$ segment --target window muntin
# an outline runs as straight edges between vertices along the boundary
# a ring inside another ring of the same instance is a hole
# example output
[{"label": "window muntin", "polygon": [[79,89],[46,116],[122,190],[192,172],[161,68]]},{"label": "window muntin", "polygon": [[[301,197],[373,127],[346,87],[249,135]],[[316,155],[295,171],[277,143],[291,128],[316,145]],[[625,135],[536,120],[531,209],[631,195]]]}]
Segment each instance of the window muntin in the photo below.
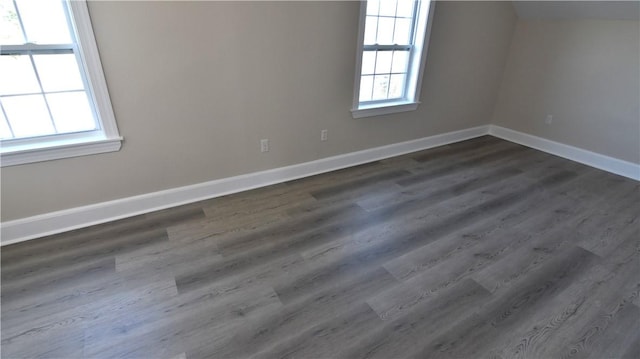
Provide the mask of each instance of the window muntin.
[{"label": "window muntin", "polygon": [[[363,117],[382,113],[371,109],[395,106],[397,111],[405,111],[417,108],[417,101],[424,62],[422,58],[428,36],[429,18],[433,4],[428,0],[369,0],[361,7],[359,46],[353,110],[354,117]],[[383,113],[390,113],[386,109]]]},{"label": "window muntin", "polygon": [[91,24],[86,0],[0,0],[0,166],[7,166],[115,151],[120,150],[122,139],[118,132]]}]

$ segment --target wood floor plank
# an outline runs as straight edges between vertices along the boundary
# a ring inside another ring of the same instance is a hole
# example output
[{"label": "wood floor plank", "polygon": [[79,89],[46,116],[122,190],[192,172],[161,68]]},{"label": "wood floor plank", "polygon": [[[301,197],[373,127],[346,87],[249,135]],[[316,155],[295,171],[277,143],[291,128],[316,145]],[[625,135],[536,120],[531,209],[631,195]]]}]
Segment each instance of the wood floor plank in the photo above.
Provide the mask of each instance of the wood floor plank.
[{"label": "wood floor plank", "polygon": [[597,321],[594,321],[588,332],[585,332],[572,346],[565,355],[577,358],[601,358],[608,357],[615,358],[622,357],[627,348],[631,346],[636,339],[636,335],[640,321],[640,308],[631,305],[623,307],[618,311],[614,313],[601,313]]},{"label": "wood floor plank", "polygon": [[434,165],[432,164],[424,165],[424,169],[415,174],[399,180],[396,182],[402,186],[410,186],[428,179],[446,175],[465,168],[469,166],[489,165],[502,159],[506,156],[531,151],[523,147],[518,147],[514,148],[510,146],[504,146],[507,147],[498,150],[490,151],[486,153],[480,152],[474,152],[468,159],[455,161],[449,161],[441,165]]},{"label": "wood floor plank", "polygon": [[490,136],[482,137],[317,175],[8,246],[0,248],[1,274],[0,354],[4,358],[277,358],[343,358],[366,357],[395,358],[635,358],[640,355],[640,183]]},{"label": "wood floor plank", "polygon": [[[507,239],[517,246],[519,242],[517,238],[525,237],[543,230],[545,231],[567,220],[576,210],[578,203],[565,197],[555,196],[543,192],[535,194],[526,201],[516,203],[503,212],[499,212],[492,216],[486,216],[484,220],[473,225],[460,228],[450,235],[444,236],[433,242],[386,263],[385,267],[398,278],[405,279],[410,277],[424,269],[435,265],[457,253],[465,251],[489,238],[498,237]],[[542,213],[533,217],[531,213]]]},{"label": "wood floor plank", "polygon": [[611,280],[614,275],[609,265],[596,265],[588,268],[580,275],[580,279],[574,281],[544,306],[536,311],[535,315],[521,321],[508,332],[501,335],[493,340],[494,344],[490,344],[495,348],[490,350],[490,356],[504,358],[518,357],[529,358],[536,358],[553,357],[558,354],[550,354],[547,350],[558,346],[552,343],[557,338],[568,335],[573,332],[577,322],[582,318],[589,316],[590,309],[598,305],[598,301],[593,301],[593,294],[598,291]]},{"label": "wood floor plank", "polygon": [[147,246],[167,241],[168,240],[165,229],[151,229],[139,232],[134,232],[130,234],[123,234],[112,239],[98,243],[92,243],[85,246],[79,246],[64,251],[44,254],[36,257],[23,258],[21,262],[13,262],[2,269],[2,280],[13,280],[18,281],[26,277],[40,277],[39,274],[48,275],[53,271],[64,271],[69,267],[74,267],[81,263],[91,263],[95,261],[113,256],[133,249]]},{"label": "wood floor plank", "polygon": [[424,342],[424,338],[432,335],[437,331],[446,328],[451,322],[450,317],[464,316],[472,312],[474,307],[481,304],[489,298],[490,294],[486,289],[471,280],[466,280],[413,308],[403,316],[387,323],[376,330],[365,339],[361,340],[344,351],[342,356],[352,358],[389,358],[401,353],[409,354],[413,349],[421,347]]},{"label": "wood floor plank", "polygon": [[129,251],[115,256],[116,266],[116,270],[120,272],[143,271],[151,272],[171,271],[180,267],[186,262],[192,263],[197,261],[204,260],[210,262],[220,261],[224,258],[220,254],[216,243],[209,240],[206,237],[187,242],[165,241],[149,246],[147,246]]},{"label": "wood floor plank", "polygon": [[197,207],[197,203],[183,207],[156,212],[158,213],[142,215],[117,221],[47,237],[37,241],[30,241],[4,247],[1,252],[3,270],[14,265],[23,265],[30,260],[40,261],[51,257],[66,256],[77,251],[91,253],[94,246],[107,249],[111,246],[120,247],[127,236],[142,236],[146,233],[164,232],[166,227],[180,223],[184,223],[204,217],[202,209]]},{"label": "wood floor plank", "polygon": [[566,285],[579,275],[582,270],[592,264],[598,258],[594,254],[578,247],[573,247],[562,254],[535,273],[529,276],[528,280],[507,289],[500,295],[494,294],[493,300],[477,309],[473,316],[464,320],[429,343],[423,350],[419,352],[418,356],[432,355],[436,357],[473,357],[490,350],[492,341],[499,337],[499,331],[508,332],[522,320],[535,313],[536,307],[543,306]]},{"label": "wood floor plank", "polygon": [[[610,323],[614,322],[619,313],[625,307],[629,307],[640,294],[640,278],[637,271],[640,266],[639,257],[624,255],[627,250],[626,246],[621,246],[616,254],[617,258],[625,258],[621,261],[602,261],[604,266],[591,270],[598,275],[587,274],[587,281],[573,284],[577,289],[583,291],[585,303],[577,309],[577,313],[563,324],[560,331],[546,342],[544,347],[539,348],[540,356],[558,357],[570,355],[573,351],[574,355],[587,356],[594,340],[600,341],[599,337],[606,331]],[[577,299],[582,296],[574,294],[565,297]],[[600,274],[604,268],[604,274]],[[572,288],[568,288],[570,294]],[[602,342],[606,345],[607,341]]]},{"label": "wood floor plank", "polygon": [[[101,323],[94,325],[86,331],[85,339],[85,352],[88,357],[157,357],[184,352],[197,343],[213,339],[214,333],[225,338],[229,333],[220,331],[224,325],[230,327],[245,321],[252,316],[257,315],[262,311],[267,312],[276,309],[282,305],[271,288],[264,286],[260,286],[242,292],[243,300],[227,295],[223,301],[210,301],[208,296],[201,296],[192,301],[174,306],[171,311],[148,311],[148,315],[134,318],[124,316],[119,318],[115,322]],[[152,347],[147,346],[146,341],[151,340],[156,344]],[[109,338],[109,343],[104,341],[105,336]]]},{"label": "wood floor plank", "polygon": [[365,217],[365,213],[356,205],[349,203],[335,206],[311,205],[296,208],[297,216],[296,221],[291,221],[281,224],[277,224],[246,233],[219,238],[217,242],[222,254],[228,256],[246,252],[247,248],[254,249],[262,245],[273,245],[279,241],[287,241],[293,236],[298,236],[304,233],[317,231],[317,229],[351,222],[355,223]]},{"label": "wood floor plank", "polygon": [[315,198],[305,191],[291,191],[287,186],[277,185],[271,191],[257,190],[249,191],[251,195],[244,193],[234,196],[226,196],[224,201],[215,202],[204,208],[206,218],[199,220],[167,227],[167,232],[171,240],[187,241],[200,239],[208,236],[253,229],[289,219],[291,218],[287,210],[298,206],[314,202]]},{"label": "wood floor plank", "polygon": [[[338,239],[301,253],[309,262],[317,262],[322,257],[329,258],[328,254],[338,253],[343,257],[348,254],[358,253],[369,249],[373,246],[381,243],[390,238],[412,233],[417,226],[425,226],[426,221],[437,221],[451,213],[471,206],[482,201],[482,197],[461,190],[457,184],[450,190],[446,188],[436,195],[432,196],[424,203],[407,201],[399,203],[392,202],[376,211],[370,211],[370,216],[377,219],[374,225],[350,236],[347,240]],[[515,176],[516,172],[505,171],[497,175],[495,179]],[[484,185],[488,187],[489,181],[480,183],[474,183],[473,188],[480,188]],[[466,183],[463,187],[470,188],[470,184]]]},{"label": "wood floor plank", "polygon": [[312,191],[309,193],[317,199],[321,199],[338,195],[347,192],[351,192],[370,185],[393,180],[410,175],[410,172],[403,170],[395,170],[393,171],[385,172],[359,179],[341,183],[339,184],[326,187],[320,190]]},{"label": "wood floor plank", "polygon": [[520,236],[521,240],[516,250],[508,255],[501,257],[490,266],[485,267],[473,275],[473,278],[492,292],[508,286],[518,281],[545,264],[548,260],[553,259],[555,254],[575,245],[577,236],[565,227],[561,227],[544,233],[548,236],[540,236],[535,233],[533,235],[525,233],[520,233],[515,236]]},{"label": "wood floor plank", "polygon": [[47,331],[47,335],[29,335],[36,332],[41,328],[35,328],[30,332],[23,334],[29,337],[28,340],[20,341],[8,341],[2,344],[2,358],[80,358],[84,357],[84,352],[83,327],[80,325],[70,325],[67,327],[57,327]]},{"label": "wood floor plank", "polygon": [[475,190],[498,180],[503,177],[520,173],[520,171],[512,168],[500,168],[496,171],[491,172],[491,168],[484,167],[477,171],[473,171],[465,170],[460,173],[455,172],[439,177],[431,177],[415,183],[401,191],[388,192],[362,199],[357,200],[358,205],[367,210],[371,211],[392,205],[400,205],[410,202],[424,201],[425,202],[433,202],[445,197],[456,195]]},{"label": "wood floor plank", "polygon": [[575,224],[574,228],[581,236],[579,245],[588,250],[605,257],[627,238],[640,238],[640,222],[637,214],[628,214],[624,212],[616,212],[608,211],[604,212],[596,211],[587,218],[581,219],[580,222]]},{"label": "wood floor plank", "polygon": [[[507,207],[519,198],[528,196],[535,192],[535,186],[531,187],[525,183],[515,182],[512,187],[499,186],[496,191],[506,191],[506,193],[491,200],[466,203],[464,209],[456,209],[452,215],[443,217],[431,217],[432,222],[429,221],[408,233],[401,233],[392,241],[385,241],[377,245],[368,247],[361,251],[340,256],[339,261],[317,269],[293,282],[276,288],[281,299],[286,302],[299,293],[330,280],[342,273],[357,270],[362,270],[367,266],[375,266],[420,247],[438,237],[454,232],[457,228],[466,226],[480,220],[482,216],[497,212]],[[546,180],[551,183],[558,183],[574,176],[568,173],[550,175]]]},{"label": "wood floor plank", "polygon": [[414,159],[418,162],[438,161],[442,159],[459,158],[461,154],[475,152],[495,146],[504,146],[509,144],[494,137],[490,136],[481,136],[476,138],[469,140],[425,150],[410,154],[410,157]]},{"label": "wood floor plank", "polygon": [[199,348],[191,350],[188,354],[197,357],[210,357],[214,356],[239,357],[249,356],[253,353],[264,351],[266,347],[297,333],[298,329],[325,320],[329,317],[339,317],[347,314],[352,306],[362,303],[364,299],[388,286],[394,286],[398,282],[381,267],[359,276],[350,276],[321,292],[316,293],[312,292],[296,301],[284,307],[282,311],[266,314],[249,323],[234,334],[233,342],[220,346],[203,345]]},{"label": "wood floor plank", "polygon": [[100,297],[94,297],[92,301],[81,304],[77,303],[72,307],[58,307],[56,312],[50,305],[47,311],[40,311],[29,308],[20,308],[20,316],[2,318],[7,326],[2,332],[2,344],[13,345],[19,344],[30,345],[32,339],[45,338],[56,332],[60,332],[67,327],[71,332],[76,327],[81,327],[85,330],[89,326],[101,321],[111,322],[117,317],[123,315],[132,315],[146,307],[177,296],[177,291],[174,279],[168,276],[162,276],[146,283],[135,282],[135,284],[122,282],[114,292],[119,295],[115,297],[108,296]]},{"label": "wood floor plank", "polygon": [[[537,247],[536,237],[547,238],[541,235],[563,221],[569,212],[543,220],[538,217],[524,219],[520,216],[513,216],[515,211],[508,211],[492,217],[487,217],[485,221],[469,226],[388,262],[384,266],[396,277],[406,282],[405,294],[401,296],[396,295],[397,290],[384,292],[368,301],[381,316],[388,318],[395,316],[437,292],[468,277],[479,279],[488,288],[496,288],[487,282],[487,274],[482,273],[489,270],[513,280],[514,271],[500,267],[501,262],[507,261],[517,267],[527,268],[527,261],[523,261],[523,253],[528,261],[531,257],[527,252]],[[394,298],[393,302],[387,298]],[[523,232],[522,227],[528,230]]]},{"label": "wood floor plank", "polygon": [[249,251],[240,251],[234,246],[235,254],[222,252],[228,259],[221,263],[205,267],[196,268],[190,272],[176,277],[178,287],[181,292],[191,290],[205,284],[218,280],[223,277],[234,275],[250,267],[268,262],[298,252],[333,236],[351,232],[353,226],[364,226],[371,220],[362,213],[347,217],[349,219],[322,227],[316,228],[312,231],[297,233],[296,228],[285,226],[284,231],[289,233],[289,237],[283,237],[281,233],[277,235],[280,240],[275,240],[274,243],[265,242],[265,236],[257,235],[261,242],[256,248]]},{"label": "wood floor plank", "polygon": [[380,319],[374,311],[365,303],[361,303],[352,307],[345,315],[333,318],[332,320],[313,325],[300,333],[296,333],[292,338],[278,343],[271,348],[251,356],[253,358],[332,358],[340,355],[340,350],[354,341],[367,334],[367,330],[380,324]]}]

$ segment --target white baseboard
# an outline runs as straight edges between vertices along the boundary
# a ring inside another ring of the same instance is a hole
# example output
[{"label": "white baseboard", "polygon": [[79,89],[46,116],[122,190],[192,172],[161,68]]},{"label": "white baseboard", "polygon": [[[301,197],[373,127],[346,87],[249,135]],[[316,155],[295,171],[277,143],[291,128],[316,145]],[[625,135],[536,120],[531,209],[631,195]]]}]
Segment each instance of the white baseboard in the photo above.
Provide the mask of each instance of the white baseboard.
[{"label": "white baseboard", "polygon": [[419,139],[321,159],[309,162],[263,171],[176,188],[105,202],[58,211],[2,223],[0,230],[0,245],[6,245],[129,217],[181,205],[296,179],[421,150],[457,142],[487,134],[490,126],[486,125],[432,136]]},{"label": "white baseboard", "polygon": [[487,134],[623,176],[640,181],[640,165],[625,161],[546,139],[494,125],[486,125],[360,151],[321,159],[309,162],[191,185],[105,202],[0,223],[0,245],[6,245],[103,223],[181,205],[305,177],[421,150],[461,141]]},{"label": "white baseboard", "polygon": [[489,125],[489,132],[490,135],[542,151],[574,161],[609,172],[640,181],[640,165],[593,152],[521,132],[494,125]]}]

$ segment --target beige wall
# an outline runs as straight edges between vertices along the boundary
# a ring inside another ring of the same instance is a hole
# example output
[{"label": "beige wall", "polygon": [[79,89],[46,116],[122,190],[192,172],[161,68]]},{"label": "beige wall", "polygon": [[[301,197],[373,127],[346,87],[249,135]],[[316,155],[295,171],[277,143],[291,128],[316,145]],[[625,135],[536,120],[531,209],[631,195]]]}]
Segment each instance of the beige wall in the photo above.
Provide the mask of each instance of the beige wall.
[{"label": "beige wall", "polygon": [[[422,106],[415,112],[354,120],[350,115],[353,84],[359,2],[331,2],[114,2],[90,2],[90,12],[120,132],[126,139],[120,152],[2,168],[2,217],[4,221],[277,167],[485,124],[490,121],[516,17],[509,2],[446,2],[437,4],[422,92]],[[259,153],[260,138],[271,139],[271,152],[264,154]],[[320,129],[329,129],[329,142],[319,142]]]},{"label": "beige wall", "polygon": [[[640,163],[640,29],[638,21],[608,20],[574,20],[556,21],[524,20],[520,19],[517,23],[493,119],[495,124],[635,163]],[[545,124],[546,114],[553,114],[553,123]]]}]

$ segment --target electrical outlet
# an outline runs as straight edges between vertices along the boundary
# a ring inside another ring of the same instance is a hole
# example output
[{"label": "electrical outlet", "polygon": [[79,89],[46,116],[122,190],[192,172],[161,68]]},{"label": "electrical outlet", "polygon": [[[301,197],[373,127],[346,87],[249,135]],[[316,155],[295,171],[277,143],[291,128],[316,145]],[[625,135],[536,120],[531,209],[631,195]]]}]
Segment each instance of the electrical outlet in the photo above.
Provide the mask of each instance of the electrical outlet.
[{"label": "electrical outlet", "polygon": [[549,115],[546,116],[545,121],[546,124],[551,124],[553,121],[553,116],[549,114]]},{"label": "electrical outlet", "polygon": [[268,152],[269,150],[269,140],[267,139],[262,139],[260,140],[261,152]]},{"label": "electrical outlet", "polygon": [[327,141],[328,137],[328,130],[324,129],[325,130],[321,130],[321,135],[320,137],[321,141]]}]

